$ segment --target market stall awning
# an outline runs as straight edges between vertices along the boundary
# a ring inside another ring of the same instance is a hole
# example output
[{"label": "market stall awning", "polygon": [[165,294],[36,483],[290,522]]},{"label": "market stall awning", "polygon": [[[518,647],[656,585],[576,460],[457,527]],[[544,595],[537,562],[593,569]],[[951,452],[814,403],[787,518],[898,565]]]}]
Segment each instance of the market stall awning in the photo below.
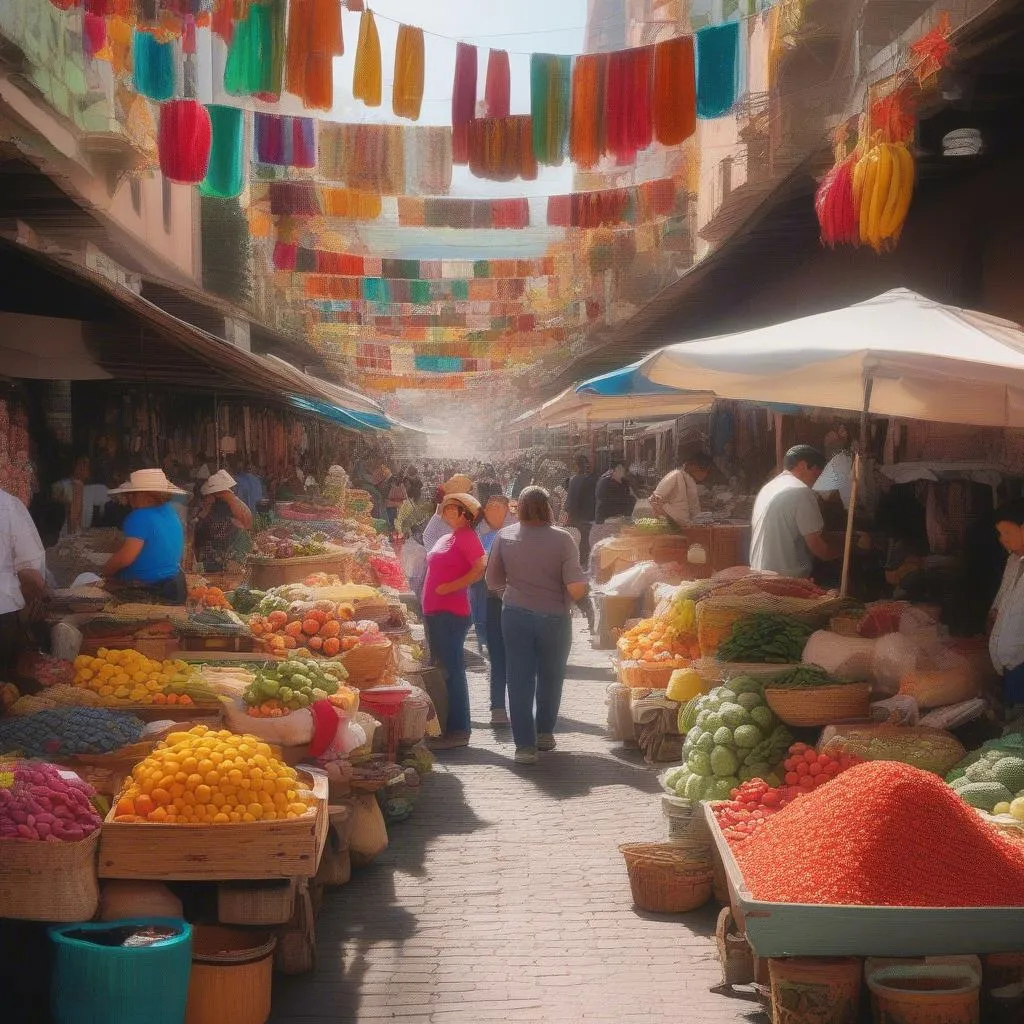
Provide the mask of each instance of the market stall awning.
[{"label": "market stall awning", "polygon": [[667,346],[641,362],[636,372],[658,385],[711,391],[720,398],[792,404],[853,411],[863,410],[868,393],[872,413],[906,418],[994,427],[1024,426],[1024,333],[1019,325],[981,313],[947,306],[905,289],[897,289],[845,308],[745,332]]},{"label": "market stall awning", "polygon": [[578,393],[576,389],[570,388],[538,408],[513,419],[511,426],[516,429],[578,424],[664,419],[669,416],[680,416],[709,407],[714,401],[714,395],[696,392],[685,392],[670,388],[660,389],[657,393],[641,394],[602,395]]},{"label": "market stall awning", "polygon": [[654,382],[641,371],[642,361],[625,366],[618,370],[603,374],[586,381],[575,388],[577,393],[598,395],[610,397],[640,395],[675,394],[680,389]]},{"label": "market stall awning", "polygon": [[0,312],[0,374],[12,378],[47,380],[109,380],[111,375],[98,364],[87,344],[85,325],[81,320],[6,312]]},{"label": "market stall awning", "polygon": [[355,430],[387,430],[391,428],[391,424],[385,417],[370,413],[359,412],[319,400],[293,396],[289,401],[293,407],[327,420]]}]

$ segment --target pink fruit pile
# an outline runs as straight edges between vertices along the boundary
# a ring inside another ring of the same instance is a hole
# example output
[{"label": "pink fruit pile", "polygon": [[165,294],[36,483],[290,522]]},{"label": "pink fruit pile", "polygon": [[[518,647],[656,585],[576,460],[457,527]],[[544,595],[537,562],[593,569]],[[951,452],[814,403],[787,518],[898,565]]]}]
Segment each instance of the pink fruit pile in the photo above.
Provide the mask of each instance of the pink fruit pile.
[{"label": "pink fruit pile", "polygon": [[15,838],[42,841],[77,841],[85,838],[100,827],[102,819],[90,801],[95,794],[91,787],[75,776],[66,776],[55,766],[44,762],[13,761],[0,764],[0,839]]}]

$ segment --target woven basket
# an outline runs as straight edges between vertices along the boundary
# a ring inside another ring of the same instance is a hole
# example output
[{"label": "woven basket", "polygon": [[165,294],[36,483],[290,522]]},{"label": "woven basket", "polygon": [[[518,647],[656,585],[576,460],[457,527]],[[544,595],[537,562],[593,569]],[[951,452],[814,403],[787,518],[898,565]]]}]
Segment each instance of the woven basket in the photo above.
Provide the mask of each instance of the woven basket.
[{"label": "woven basket", "polygon": [[671,662],[655,663],[649,663],[633,661],[623,661],[619,663],[618,670],[620,682],[625,686],[635,689],[663,690],[667,688],[670,679],[673,672],[678,669],[687,667],[690,663],[683,659],[678,659]]},{"label": "woven basket", "polygon": [[361,689],[369,688],[380,684],[394,665],[394,646],[389,640],[384,643],[360,644],[340,656],[340,660],[348,673],[348,685]]},{"label": "woven basket", "polygon": [[274,970],[281,974],[294,976],[307,973],[315,968],[316,960],[316,935],[313,904],[308,879],[300,879],[296,896],[295,909],[291,920],[278,934],[278,939],[274,957]]},{"label": "woven basket", "polygon": [[0,917],[51,922],[71,922],[88,921],[95,915],[100,900],[97,876],[97,854],[101,832],[97,828],[88,838],[74,842],[47,842],[16,838],[3,840],[0,861]]},{"label": "woven basket", "polygon": [[703,603],[698,605],[698,640],[702,656],[709,657],[714,656],[720,645],[730,634],[735,623],[751,614],[749,610],[737,608],[721,608],[707,609]]},{"label": "woven basket", "polygon": [[322,555],[297,557],[286,559],[268,559],[250,556],[247,564],[250,586],[254,589],[264,590],[279,586],[300,583],[312,574],[323,573],[336,575],[345,580],[350,575],[352,559],[348,551],[341,549],[336,549]]},{"label": "woven basket", "polygon": [[263,1024],[270,1015],[273,960],[276,938],[271,934],[197,924],[193,931],[192,963],[185,1019],[185,1024],[223,1024],[226,1020],[236,1024]]},{"label": "woven basket", "polygon": [[847,720],[863,719],[869,717],[871,684],[864,682],[804,689],[765,688],[765,700],[769,707],[784,724],[799,727],[821,726]]},{"label": "woven basket", "polygon": [[224,924],[251,925],[270,925],[285,924],[291,919],[294,909],[296,886],[295,879],[272,880],[234,883],[221,883],[218,887],[218,920]]},{"label": "woven basket", "polygon": [[637,907],[646,911],[660,913],[680,913],[694,910],[702,906],[710,899],[712,891],[712,871],[707,858],[696,857],[689,847],[670,844],[632,843],[620,845],[620,849],[625,859],[634,901]]}]

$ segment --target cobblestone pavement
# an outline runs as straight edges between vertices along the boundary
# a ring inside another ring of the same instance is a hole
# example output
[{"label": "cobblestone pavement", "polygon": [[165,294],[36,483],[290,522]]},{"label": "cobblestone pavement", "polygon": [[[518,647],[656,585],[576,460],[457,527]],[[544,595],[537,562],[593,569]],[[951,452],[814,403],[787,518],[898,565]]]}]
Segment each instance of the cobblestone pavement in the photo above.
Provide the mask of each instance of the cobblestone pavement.
[{"label": "cobblestone pavement", "polygon": [[764,1020],[753,1005],[708,992],[721,979],[713,938],[716,909],[712,904],[693,914],[663,919],[634,910],[618,842],[665,837],[655,770],[604,736],[604,691],[611,678],[606,653],[591,650],[585,627],[577,633],[564,693],[558,747],[534,766],[514,766],[510,733],[485,727],[488,710],[485,670],[471,675],[474,728],[471,748],[441,754],[412,818],[392,829],[390,848],[370,867],[356,872],[350,884],[326,895],[318,926],[319,964],[314,976],[275,980],[274,1024],[397,1020],[435,1024],[487,1021],[577,1022],[724,1024]]}]

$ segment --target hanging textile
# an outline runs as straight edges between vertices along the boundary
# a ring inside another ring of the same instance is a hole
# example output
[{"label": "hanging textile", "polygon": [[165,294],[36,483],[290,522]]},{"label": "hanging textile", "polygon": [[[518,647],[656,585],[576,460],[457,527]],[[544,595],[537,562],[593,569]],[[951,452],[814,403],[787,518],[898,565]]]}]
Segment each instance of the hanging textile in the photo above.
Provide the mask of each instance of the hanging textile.
[{"label": "hanging textile", "polygon": [[277,166],[309,169],[316,165],[315,121],[309,118],[268,114],[256,112],[254,116],[254,131],[256,158],[257,162]]},{"label": "hanging textile", "polygon": [[160,170],[167,180],[187,184],[196,184],[202,181],[206,174],[210,155],[212,136],[211,118],[205,107],[194,98],[169,101],[161,106],[158,129],[158,150]]},{"label": "hanging textile", "polygon": [[477,69],[477,50],[475,46],[459,42],[456,47],[455,63],[452,96],[452,131],[453,163],[464,166],[468,161],[468,142],[469,124],[474,119],[476,111]]},{"label": "hanging textile", "polygon": [[106,36],[104,48],[96,55],[97,59],[109,61],[114,74],[119,76],[131,74],[133,69],[132,56],[134,37],[134,30],[130,21],[123,17],[112,16],[106,20]]},{"label": "hanging textile", "polygon": [[425,200],[421,198],[412,196],[398,196],[398,221],[400,226],[407,227],[422,227],[426,225]]},{"label": "hanging textile", "polygon": [[343,124],[323,122],[320,127],[319,139],[318,174],[323,179],[344,183],[350,188],[387,195],[397,195],[405,192],[405,163],[404,146],[405,130],[402,126],[377,123]]},{"label": "hanging textile", "polygon": [[653,63],[653,47],[648,46],[614,52],[609,55],[605,105],[606,139],[607,149],[621,165],[634,162],[637,152],[648,147],[653,137],[651,94]]},{"label": "hanging textile", "polygon": [[378,193],[364,192],[341,188],[324,188],[319,192],[324,215],[357,221],[371,221],[380,218],[382,207],[381,197]]},{"label": "hanging textile", "polygon": [[478,178],[496,181],[510,181],[518,177],[528,180],[536,179],[538,171],[533,149],[532,119],[530,115],[517,115],[500,118],[485,118],[475,119],[470,123],[468,163],[471,173]]},{"label": "hanging textile", "polygon": [[425,67],[424,38],[422,29],[403,24],[399,26],[396,47],[392,102],[393,112],[397,116],[416,121],[420,116],[424,87]]},{"label": "hanging textile", "polygon": [[567,56],[544,54],[532,54],[530,64],[531,86],[531,107],[534,155],[539,163],[555,167],[565,159],[568,134],[571,71],[571,58]]},{"label": "hanging textile", "polygon": [[654,138],[665,147],[679,145],[696,132],[696,92],[694,46],[692,37],[681,36],[655,44],[654,52],[653,117]]},{"label": "hanging textile", "polygon": [[489,50],[485,87],[484,99],[487,118],[503,118],[510,115],[510,72],[509,55],[505,50]]},{"label": "hanging textile", "polygon": [[207,171],[200,187],[201,194],[219,198],[235,198],[241,194],[245,180],[244,143],[244,118],[242,109],[218,105],[212,105],[207,108],[211,124],[212,136]]},{"label": "hanging textile", "polygon": [[382,89],[382,77],[380,43],[373,12],[365,9],[361,14],[358,41],[353,74],[352,94],[354,98],[362,100],[366,106],[376,107],[381,105]]},{"label": "hanging textile", "polygon": [[107,39],[107,18],[86,11],[83,16],[83,49],[87,58],[94,59],[105,48]]},{"label": "hanging textile", "polygon": [[576,58],[573,70],[569,148],[570,157],[579,169],[585,170],[595,167],[605,150],[604,126],[605,108],[604,95],[608,62],[608,54],[599,53],[582,55]]},{"label": "hanging textile", "polygon": [[317,216],[321,213],[320,202],[314,182],[298,181],[269,182],[268,189],[268,197],[271,214],[276,216],[295,217]]},{"label": "hanging textile", "polygon": [[231,95],[251,95],[267,102],[277,102],[280,98],[283,82],[285,47],[285,0],[268,0],[268,2],[250,2],[246,17],[236,23],[224,70],[224,89]]},{"label": "hanging textile", "polygon": [[151,33],[135,29],[132,35],[132,50],[131,57],[133,72],[133,88],[140,95],[158,102],[170,100],[175,94],[174,42],[161,42]]},{"label": "hanging textile", "polygon": [[704,119],[711,119],[723,116],[730,110],[737,98],[737,82],[739,27],[737,21],[701,29],[696,34],[696,54],[697,76],[696,97],[697,117]]},{"label": "hanging textile", "polygon": [[344,52],[339,0],[291,0],[289,7],[285,75],[285,88],[300,98],[307,109],[330,110],[334,103],[333,60]]},{"label": "hanging textile", "polygon": [[214,0],[211,21],[211,32],[220,38],[226,45],[230,45],[232,39],[234,27],[234,0]]},{"label": "hanging textile", "polygon": [[431,195],[442,195],[447,193],[451,187],[453,164],[452,141],[452,130],[448,125],[435,126],[418,126],[406,129],[404,146],[405,152],[405,192],[412,194]]}]

